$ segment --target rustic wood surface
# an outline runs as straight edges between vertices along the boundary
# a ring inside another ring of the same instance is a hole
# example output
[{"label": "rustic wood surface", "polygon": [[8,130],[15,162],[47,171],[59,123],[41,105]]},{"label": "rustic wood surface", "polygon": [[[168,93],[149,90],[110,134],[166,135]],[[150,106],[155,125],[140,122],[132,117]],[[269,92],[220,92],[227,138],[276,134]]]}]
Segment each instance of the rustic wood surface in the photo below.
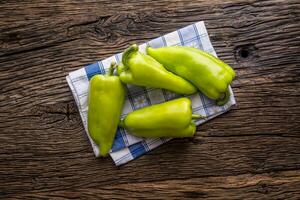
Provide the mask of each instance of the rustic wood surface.
[{"label": "rustic wood surface", "polygon": [[[113,0],[87,1],[59,1],[51,3],[46,1],[35,2],[4,1],[0,3],[0,176],[0,198],[5,199],[40,199],[45,198],[62,199],[67,198],[102,199],[121,198],[168,199],[199,198],[216,199],[300,199],[300,16],[300,0],[275,0],[271,1],[251,0],[222,0],[198,1],[184,0],[168,1],[164,0],[122,1]],[[115,167],[111,159],[95,159],[86,137],[77,109],[65,79],[68,73],[85,65],[122,51],[130,44],[144,42],[200,20],[204,20],[218,55],[236,70],[237,76],[232,85],[238,105],[231,111],[199,127],[197,136],[192,139],[174,140],[119,168]]]}]

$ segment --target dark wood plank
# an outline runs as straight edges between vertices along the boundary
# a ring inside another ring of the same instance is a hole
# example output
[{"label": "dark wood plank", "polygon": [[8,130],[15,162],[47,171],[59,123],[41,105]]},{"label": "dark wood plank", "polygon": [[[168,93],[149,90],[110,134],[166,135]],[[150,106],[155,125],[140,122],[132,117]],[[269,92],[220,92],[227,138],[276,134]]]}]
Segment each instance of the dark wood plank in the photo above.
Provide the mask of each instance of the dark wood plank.
[{"label": "dark wood plank", "polygon": [[299,171],[286,171],[284,172],[279,172],[267,173],[256,175],[250,174],[246,174],[234,176],[230,176],[194,178],[186,180],[157,181],[153,182],[139,183],[119,184],[111,186],[103,186],[85,189],[70,189],[66,191],[62,190],[54,191],[50,196],[48,192],[31,193],[22,196],[16,195],[15,198],[26,199],[39,198],[49,198],[49,197],[57,199],[76,198],[80,192],[83,198],[102,199],[110,199],[112,190],[115,192],[114,197],[118,199],[135,199],[139,198],[148,199],[162,199],[161,193],[170,198],[175,199],[190,198],[195,199],[202,198],[215,200],[218,199],[238,199],[236,200],[245,199],[297,199],[300,194],[299,190],[300,184],[299,180],[300,176]]},{"label": "dark wood plank", "polygon": [[[299,99],[300,85],[300,39],[300,1],[292,0],[287,2],[282,0],[266,1],[253,0],[225,1],[139,1],[104,1],[90,2],[31,3],[4,2],[0,4],[0,141],[0,196],[16,198],[67,198],[75,197],[92,198],[134,197],[163,198],[204,197],[214,199],[221,199],[225,196],[239,199],[270,198],[295,199],[299,196],[300,140],[299,133],[300,125],[300,103]],[[73,99],[66,82],[65,77],[69,72],[123,50],[130,44],[143,42],[200,20],[205,20],[213,44],[220,57],[234,67],[238,75],[232,85],[235,93],[238,105],[231,111],[199,127],[197,136],[192,139],[175,140],[118,169],[113,164],[110,159],[95,159],[89,146]]]}]

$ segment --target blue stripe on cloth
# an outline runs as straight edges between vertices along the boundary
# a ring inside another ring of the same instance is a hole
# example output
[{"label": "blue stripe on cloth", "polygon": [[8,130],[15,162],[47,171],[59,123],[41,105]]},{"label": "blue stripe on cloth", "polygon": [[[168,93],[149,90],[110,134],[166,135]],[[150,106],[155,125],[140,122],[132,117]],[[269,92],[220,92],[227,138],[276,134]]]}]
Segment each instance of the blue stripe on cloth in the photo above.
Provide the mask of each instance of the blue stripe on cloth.
[{"label": "blue stripe on cloth", "polygon": [[123,137],[123,135],[121,131],[122,131],[121,128],[118,128],[117,131],[114,141],[112,148],[112,152],[114,152],[126,147]]},{"label": "blue stripe on cloth", "polygon": [[197,37],[195,30],[192,25],[190,25],[182,29],[178,30],[180,37],[182,41],[182,44],[185,45],[187,44],[187,41],[193,42],[191,41],[195,40],[193,39]]},{"label": "blue stripe on cloth", "polygon": [[[131,153],[127,153],[129,154],[126,154],[122,156],[118,157],[120,158],[114,159],[115,164],[118,166],[125,163],[123,163],[123,160],[129,158],[127,157],[131,157]],[[128,150],[128,147],[127,148]]]},{"label": "blue stripe on cloth", "polygon": [[183,46],[184,45],[184,41],[181,33],[181,29],[180,28],[177,32],[180,40],[180,45]]},{"label": "blue stripe on cloth", "polygon": [[127,145],[128,147],[129,143],[128,138],[126,132],[126,130],[122,128],[121,127],[120,131],[126,147]]},{"label": "blue stripe on cloth", "polygon": [[147,152],[145,147],[143,143],[145,142],[139,142],[137,143],[132,145],[128,147],[130,152],[134,159],[135,158],[136,158],[142,155],[146,152]]},{"label": "blue stripe on cloth", "polygon": [[105,71],[104,66],[102,62],[103,61],[98,61],[100,62],[97,62],[99,66],[100,70],[102,74],[105,74]]},{"label": "blue stripe on cloth", "polygon": [[146,94],[145,93],[145,88],[140,86],[133,85],[129,85],[131,86],[128,86],[128,95],[133,96],[131,97],[142,95]]},{"label": "blue stripe on cloth", "polygon": [[207,110],[207,104],[206,106],[204,98],[202,94],[199,95],[204,109],[206,116],[208,116],[209,112]]},{"label": "blue stripe on cloth", "polygon": [[130,105],[132,110],[136,110],[135,109],[134,103],[132,97],[129,93],[129,90],[128,85],[125,85],[125,86],[127,93],[127,98],[129,99]]},{"label": "blue stripe on cloth", "polygon": [[101,69],[99,67],[98,63],[95,63],[91,64],[85,67],[85,69],[87,76],[89,80],[95,75],[97,74],[101,74]]},{"label": "blue stripe on cloth", "polygon": [[163,46],[167,46],[167,44],[166,40],[164,36],[162,36]]},{"label": "blue stripe on cloth", "polygon": [[201,37],[199,32],[195,24],[192,25],[194,29],[197,36],[198,43],[199,47],[198,48],[202,50],[203,50],[203,46],[200,38]]},{"label": "blue stripe on cloth", "polygon": [[144,90],[146,99],[148,106],[152,105],[149,95],[149,94],[145,88],[143,88]]}]

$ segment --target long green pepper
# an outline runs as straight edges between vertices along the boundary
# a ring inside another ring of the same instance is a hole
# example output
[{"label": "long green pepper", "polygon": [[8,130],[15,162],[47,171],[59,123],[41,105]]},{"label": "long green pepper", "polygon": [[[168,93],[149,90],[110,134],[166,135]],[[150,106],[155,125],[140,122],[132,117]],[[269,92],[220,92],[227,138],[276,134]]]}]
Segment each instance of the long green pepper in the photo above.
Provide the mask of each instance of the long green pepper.
[{"label": "long green pepper", "polygon": [[110,150],[112,146],[117,129],[123,105],[125,96],[125,90],[123,85],[118,76],[113,76],[114,66],[113,68],[113,64],[110,68],[109,73],[105,75],[94,75],[90,81],[89,89],[88,106],[88,130],[91,137],[95,143],[99,146],[100,152],[100,156],[106,156]]},{"label": "long green pepper", "polygon": [[132,134],[139,137],[148,137],[152,138],[159,137],[173,137],[178,138],[187,137],[191,137],[195,134],[196,130],[196,126],[193,120],[201,117],[200,115],[194,114],[192,112],[191,102],[190,99],[184,97],[181,98],[154,105],[137,110],[130,113],[120,122],[120,126],[128,130]]},{"label": "long green pepper", "polygon": [[190,83],[184,79],[170,72],[164,68],[161,64],[151,57],[147,55],[143,54],[138,51],[138,47],[135,43],[123,52],[122,58],[122,62],[118,66],[118,73],[121,81],[128,84],[132,84],[147,87],[167,89],[176,93],[183,94],[192,94],[196,92],[197,88]]},{"label": "long green pepper", "polygon": [[147,46],[147,54],[154,58],[164,66],[168,70],[184,78],[189,81],[193,84],[203,93],[210,98],[216,100],[217,105],[224,105],[229,100],[230,94],[228,86],[232,81],[235,76],[234,70],[228,65],[222,61],[212,55],[198,49],[190,47],[178,46],[171,47],[164,47],[155,49]]}]

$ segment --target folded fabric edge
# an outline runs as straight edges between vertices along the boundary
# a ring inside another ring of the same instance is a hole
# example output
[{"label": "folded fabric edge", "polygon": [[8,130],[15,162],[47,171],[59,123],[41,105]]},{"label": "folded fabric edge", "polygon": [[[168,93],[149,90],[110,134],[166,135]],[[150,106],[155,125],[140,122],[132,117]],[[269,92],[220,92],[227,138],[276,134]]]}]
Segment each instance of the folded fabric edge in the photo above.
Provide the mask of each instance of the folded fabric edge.
[{"label": "folded fabric edge", "polygon": [[147,141],[145,140],[131,145],[123,149],[119,150],[115,152],[111,152],[110,155],[116,166],[120,166],[129,162],[139,157],[163,144],[167,143],[172,138],[154,138],[151,140]]}]

